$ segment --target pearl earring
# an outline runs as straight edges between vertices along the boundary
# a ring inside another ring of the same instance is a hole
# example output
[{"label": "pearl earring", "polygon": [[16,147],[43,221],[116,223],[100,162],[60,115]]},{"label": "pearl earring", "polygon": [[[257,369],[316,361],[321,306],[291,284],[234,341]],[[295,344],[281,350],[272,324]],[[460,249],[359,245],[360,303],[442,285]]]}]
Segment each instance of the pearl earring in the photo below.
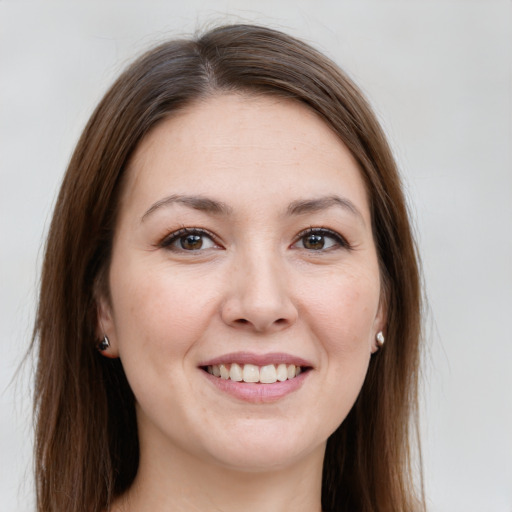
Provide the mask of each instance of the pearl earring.
[{"label": "pearl earring", "polygon": [[384,335],[383,335],[382,331],[379,331],[376,336],[376,340],[379,347],[382,347],[384,345],[385,339]]}]

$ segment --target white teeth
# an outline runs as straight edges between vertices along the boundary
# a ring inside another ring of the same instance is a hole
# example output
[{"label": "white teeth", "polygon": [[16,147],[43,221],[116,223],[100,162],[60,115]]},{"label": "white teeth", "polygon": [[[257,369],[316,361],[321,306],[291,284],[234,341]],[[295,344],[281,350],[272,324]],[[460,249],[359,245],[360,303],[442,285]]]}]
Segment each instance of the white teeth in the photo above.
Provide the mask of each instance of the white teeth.
[{"label": "white teeth", "polygon": [[283,364],[279,364],[277,367],[277,380],[282,382],[288,379],[288,374],[287,365]]},{"label": "white teeth", "polygon": [[246,364],[243,368],[243,380],[244,382],[248,382],[255,383],[260,381],[260,372],[258,367],[254,365],[250,364]]},{"label": "white teeth", "polygon": [[240,365],[235,362],[230,365],[221,364],[219,365],[211,365],[206,367],[207,373],[225,380],[230,379],[238,382],[271,384],[278,381],[283,382],[289,379],[293,379],[301,373],[301,367],[292,364],[288,365],[283,363],[276,365],[271,364],[260,367],[256,365],[250,364]]},{"label": "white teeth", "polygon": [[221,364],[220,366],[219,364],[220,373],[220,377],[225,380],[229,379],[229,371],[226,367],[225,365]]},{"label": "white teeth", "polygon": [[232,363],[229,374],[230,379],[234,381],[242,381],[243,377],[242,370],[240,366],[236,363]]},{"label": "white teeth", "polygon": [[276,369],[274,365],[267,365],[260,368],[260,376],[259,381],[262,383],[275,383],[277,380],[277,374]]}]

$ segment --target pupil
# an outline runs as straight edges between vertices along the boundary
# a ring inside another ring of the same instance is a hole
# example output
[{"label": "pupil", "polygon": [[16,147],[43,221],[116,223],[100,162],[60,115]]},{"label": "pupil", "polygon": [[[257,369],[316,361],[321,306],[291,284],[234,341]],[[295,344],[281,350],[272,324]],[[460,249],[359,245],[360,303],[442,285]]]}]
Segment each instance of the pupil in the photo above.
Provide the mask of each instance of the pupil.
[{"label": "pupil", "polygon": [[181,241],[181,244],[183,249],[192,250],[196,250],[201,248],[202,246],[202,237],[199,235],[188,235],[184,237],[183,237]]},{"label": "pupil", "polygon": [[306,237],[304,242],[304,246],[308,249],[312,249],[317,250],[322,249],[324,245],[324,238],[322,235],[312,234]]}]

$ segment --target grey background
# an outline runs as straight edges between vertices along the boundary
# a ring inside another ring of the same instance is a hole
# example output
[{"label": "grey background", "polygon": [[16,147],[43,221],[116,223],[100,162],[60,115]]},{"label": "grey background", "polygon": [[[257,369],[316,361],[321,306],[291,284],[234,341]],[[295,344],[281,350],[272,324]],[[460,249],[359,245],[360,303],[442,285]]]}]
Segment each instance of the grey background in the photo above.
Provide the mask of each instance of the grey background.
[{"label": "grey background", "polygon": [[383,122],[404,175],[421,250],[429,306],[421,423],[426,491],[432,512],[512,512],[512,326],[512,3],[507,0],[253,1],[115,2],[0,1],[0,499],[0,511],[33,511],[33,484],[31,478],[31,362],[12,380],[29,342],[43,241],[61,176],[86,119],[110,83],[131,58],[155,42],[220,22],[252,21],[283,29],[313,43],[344,67],[368,95]]}]

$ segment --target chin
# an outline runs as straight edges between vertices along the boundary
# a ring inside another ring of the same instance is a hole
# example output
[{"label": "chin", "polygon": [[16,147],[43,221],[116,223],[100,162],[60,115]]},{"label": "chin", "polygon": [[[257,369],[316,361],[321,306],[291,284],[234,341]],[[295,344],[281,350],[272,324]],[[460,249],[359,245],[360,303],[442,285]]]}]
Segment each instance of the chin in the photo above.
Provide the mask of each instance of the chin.
[{"label": "chin", "polygon": [[303,459],[308,458],[309,452],[288,451],[267,449],[268,450],[246,450],[242,453],[230,453],[223,454],[221,458],[217,458],[217,464],[229,470],[240,472],[255,473],[275,472],[287,469],[297,464]]},{"label": "chin", "polygon": [[252,429],[245,427],[242,433],[228,435],[227,439],[221,440],[214,444],[209,440],[209,446],[205,446],[217,464],[227,469],[245,472],[254,472],[277,471],[287,468],[311,456],[315,453],[320,453],[323,458],[328,432],[319,436],[312,435],[308,436],[302,427],[293,432],[285,428],[276,428],[275,423],[268,428],[264,425],[254,425]]}]

